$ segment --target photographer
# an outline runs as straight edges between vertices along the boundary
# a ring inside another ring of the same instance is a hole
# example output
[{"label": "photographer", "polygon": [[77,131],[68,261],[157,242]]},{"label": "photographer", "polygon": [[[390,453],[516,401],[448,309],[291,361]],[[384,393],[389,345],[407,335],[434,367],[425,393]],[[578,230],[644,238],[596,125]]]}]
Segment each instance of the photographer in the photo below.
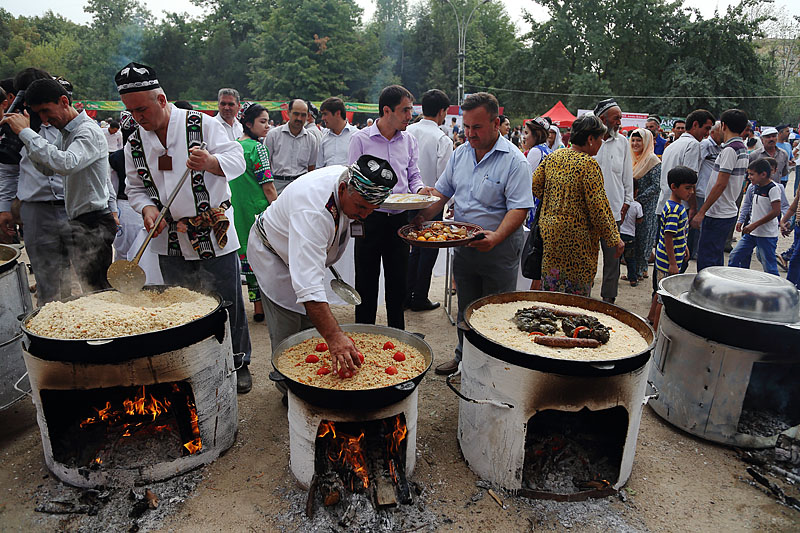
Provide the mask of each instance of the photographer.
[{"label": "photographer", "polygon": [[[63,178],[59,175],[45,176],[35,168],[24,146],[20,150],[21,159],[18,164],[0,164],[0,230],[12,238],[15,231],[11,205],[16,197],[21,201],[20,218],[25,231],[25,245],[36,278],[38,304],[43,306],[46,302],[70,297],[70,266],[67,248],[69,232],[63,194]],[[11,99],[4,102],[10,106],[18,89],[25,90],[35,79],[51,79],[50,75],[42,70],[29,68],[20,72],[10,83]],[[48,124],[42,124],[37,132],[50,143],[54,142],[59,130]],[[9,145],[5,137],[0,142],[0,146]],[[1,83],[4,88],[10,84],[4,79]]]},{"label": "photographer", "polygon": [[42,121],[60,130],[52,144],[32,129],[29,112],[7,114],[0,123],[7,124],[23,143],[30,161],[42,173],[40,183],[57,173],[63,176],[63,199],[67,217],[69,233],[65,239],[71,261],[85,292],[109,287],[106,277],[106,271],[112,260],[112,245],[117,229],[117,221],[109,206],[110,195],[106,139],[98,125],[83,112],[79,113],[71,104],[70,94],[59,82],[51,78],[34,80],[25,92],[25,103]]}]

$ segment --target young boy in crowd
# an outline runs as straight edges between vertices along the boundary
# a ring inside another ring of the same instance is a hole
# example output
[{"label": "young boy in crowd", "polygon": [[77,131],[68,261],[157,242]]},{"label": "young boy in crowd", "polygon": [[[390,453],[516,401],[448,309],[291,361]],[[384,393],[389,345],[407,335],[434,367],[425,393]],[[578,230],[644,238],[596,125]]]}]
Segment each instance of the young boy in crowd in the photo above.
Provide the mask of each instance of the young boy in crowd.
[{"label": "young boy in crowd", "polygon": [[[748,181],[747,186],[741,205],[736,229],[741,233],[741,228],[747,225],[751,219],[751,214],[754,194],[756,187]],[[783,185],[777,184],[781,191],[781,217],[785,214],[789,208],[789,203]],[[771,168],[771,179],[776,182],[777,162],[774,158],[768,157],[762,158],[769,163]],[[741,267],[746,268],[750,268],[750,257],[742,257],[741,262]],[[756,256],[761,264],[765,265],[760,248],[756,248]],[[781,255],[776,253],[776,260],[780,268]],[[785,270],[788,270],[788,264]]]},{"label": "young boy in crowd", "polygon": [[[643,211],[640,203],[634,200],[630,204],[625,218],[620,227],[620,232],[621,238],[626,245],[624,255],[625,262],[627,269],[627,276],[622,278],[630,282],[631,287],[636,287],[638,284],[638,268],[634,244],[636,232],[636,225],[643,221]],[[634,180],[633,188],[634,198],[638,195],[638,182]]]},{"label": "young boy in crowd", "polygon": [[749,161],[746,147],[741,136],[749,124],[746,113],[738,109],[729,109],[722,113],[720,118],[724,142],[715,162],[713,170],[708,182],[705,201],[691,221],[692,227],[701,230],[697,252],[697,272],[709,266],[724,266],[724,252],[727,236],[734,228],[737,220],[738,208],[736,201],[741,192]]},{"label": "young boy in crowd", "polygon": [[669,171],[667,178],[671,193],[670,198],[665,204],[660,216],[662,221],[660,227],[653,272],[653,293],[650,311],[648,315],[648,320],[657,331],[662,303],[657,294],[659,283],[662,279],[680,272],[682,264],[687,258],[688,212],[681,202],[686,202],[694,193],[695,186],[697,182],[697,173],[689,167],[679,165]]},{"label": "young boy in crowd", "polygon": [[779,275],[775,253],[779,231],[779,220],[781,212],[781,187],[771,180],[771,165],[764,159],[758,159],[749,165],[747,170],[753,192],[752,207],[748,223],[744,224],[741,217],[736,229],[742,232],[742,237],[729,257],[728,266],[744,268],[748,268],[753,249],[757,247],[759,251],[759,257],[764,267],[764,271],[774,275]]}]

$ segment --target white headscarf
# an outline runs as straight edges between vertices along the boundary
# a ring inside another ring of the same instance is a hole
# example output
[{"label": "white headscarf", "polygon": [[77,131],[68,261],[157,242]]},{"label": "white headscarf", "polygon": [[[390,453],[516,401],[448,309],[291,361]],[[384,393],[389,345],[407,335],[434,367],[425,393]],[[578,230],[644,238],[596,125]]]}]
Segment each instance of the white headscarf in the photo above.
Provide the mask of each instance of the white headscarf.
[{"label": "white headscarf", "polygon": [[559,127],[554,124],[550,126],[549,130],[555,132],[555,137],[554,141],[551,146],[547,140],[546,142],[547,146],[553,151],[554,151],[565,146],[562,143],[562,138]]},{"label": "white headscarf", "polygon": [[648,129],[642,128],[638,128],[633,132],[639,134],[642,140],[643,148],[641,154],[636,154],[631,147],[630,151],[633,163],[633,175],[634,179],[638,179],[642,177],[661,161],[654,153],[654,145],[652,133]]}]

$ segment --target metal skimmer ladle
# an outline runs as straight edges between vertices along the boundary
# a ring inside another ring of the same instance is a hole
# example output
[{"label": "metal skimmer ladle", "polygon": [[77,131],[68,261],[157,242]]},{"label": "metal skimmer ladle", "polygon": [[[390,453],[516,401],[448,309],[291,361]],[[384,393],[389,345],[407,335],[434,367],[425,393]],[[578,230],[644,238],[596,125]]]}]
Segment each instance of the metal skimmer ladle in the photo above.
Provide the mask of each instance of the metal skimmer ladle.
[{"label": "metal skimmer ladle", "polygon": [[331,280],[330,285],[334,293],[347,303],[353,305],[360,305],[362,302],[361,296],[355,288],[344,282],[337,270],[332,266],[329,267],[335,278]]},{"label": "metal skimmer ladle", "polygon": [[[112,263],[107,271],[107,278],[111,286],[120,292],[128,294],[133,294],[142,290],[146,281],[145,273],[138,263],[153,235],[192,170],[187,167],[181,178],[163,206],[151,229],[132,261],[118,260]],[[205,149],[207,145],[204,141],[200,146],[200,149]]]}]

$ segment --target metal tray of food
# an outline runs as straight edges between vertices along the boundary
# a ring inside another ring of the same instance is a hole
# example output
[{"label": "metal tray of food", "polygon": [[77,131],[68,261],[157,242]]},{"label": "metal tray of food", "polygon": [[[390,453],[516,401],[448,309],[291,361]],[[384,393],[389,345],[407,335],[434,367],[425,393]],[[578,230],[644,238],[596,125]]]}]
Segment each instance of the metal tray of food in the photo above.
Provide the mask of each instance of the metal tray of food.
[{"label": "metal tray of food", "polygon": [[485,234],[479,233],[484,229],[476,224],[462,222],[446,221],[429,221],[419,225],[410,224],[398,229],[398,236],[412,246],[431,248],[444,248],[464,246],[473,241],[483,239]]},{"label": "metal tray of food", "polygon": [[423,209],[428,207],[440,199],[436,196],[408,193],[400,193],[398,194],[392,194],[380,205],[381,209],[398,210],[402,211]]}]

